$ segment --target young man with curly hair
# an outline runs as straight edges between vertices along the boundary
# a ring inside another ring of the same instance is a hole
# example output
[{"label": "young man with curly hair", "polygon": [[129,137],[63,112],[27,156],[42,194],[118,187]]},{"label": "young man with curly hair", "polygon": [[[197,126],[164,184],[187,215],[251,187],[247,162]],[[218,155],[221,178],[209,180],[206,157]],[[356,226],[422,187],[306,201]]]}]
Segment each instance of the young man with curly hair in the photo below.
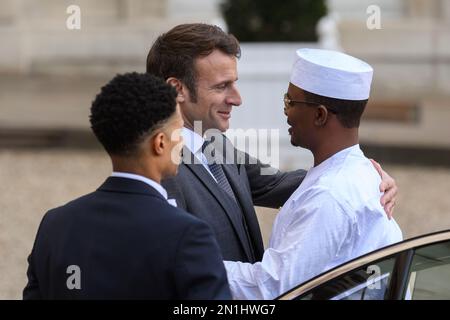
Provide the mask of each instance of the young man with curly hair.
[{"label": "young man with curly hair", "polygon": [[176,174],[183,140],[178,132],[184,126],[176,99],[176,90],[162,80],[149,74],[131,73],[117,76],[104,86],[92,104],[90,119],[92,130],[112,160],[112,175],[95,191],[48,212],[41,222],[29,260],[28,283],[23,293],[24,299],[229,299],[230,295],[224,266],[212,231],[208,225],[169,202],[166,191],[160,184],[161,180]]}]

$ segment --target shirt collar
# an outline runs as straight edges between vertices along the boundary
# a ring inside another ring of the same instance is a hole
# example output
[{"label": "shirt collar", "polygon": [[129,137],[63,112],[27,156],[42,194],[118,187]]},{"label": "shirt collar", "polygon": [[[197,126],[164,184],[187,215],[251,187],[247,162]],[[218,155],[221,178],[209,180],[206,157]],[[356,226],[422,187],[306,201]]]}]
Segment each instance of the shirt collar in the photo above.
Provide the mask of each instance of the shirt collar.
[{"label": "shirt collar", "polygon": [[297,189],[295,190],[290,199],[294,201],[298,200],[303,191],[313,186],[321,176],[331,168],[335,168],[340,165],[339,163],[344,160],[349,156],[353,156],[360,157],[364,155],[359,146],[359,144],[357,144],[342,150],[336,153],[318,165],[309,169],[303,181]]},{"label": "shirt collar", "polygon": [[351,154],[356,155],[363,155],[363,154],[360,148],[359,144],[357,144],[350,147],[344,149],[336,153],[315,167],[313,167],[307,172],[307,176],[315,176],[320,175],[322,171],[326,170],[329,166],[332,166],[335,161],[341,160],[346,158],[347,156]]},{"label": "shirt collar", "polygon": [[157,190],[166,200],[168,199],[168,195],[166,190],[158,183],[153,180],[143,176],[135,174],[122,172],[112,172],[111,176],[114,177],[126,178],[136,180],[143,182]]},{"label": "shirt collar", "polygon": [[188,128],[184,127],[182,130],[182,135],[184,140],[184,144],[189,150],[192,154],[196,154],[200,151],[205,140],[204,138],[197,133]]}]

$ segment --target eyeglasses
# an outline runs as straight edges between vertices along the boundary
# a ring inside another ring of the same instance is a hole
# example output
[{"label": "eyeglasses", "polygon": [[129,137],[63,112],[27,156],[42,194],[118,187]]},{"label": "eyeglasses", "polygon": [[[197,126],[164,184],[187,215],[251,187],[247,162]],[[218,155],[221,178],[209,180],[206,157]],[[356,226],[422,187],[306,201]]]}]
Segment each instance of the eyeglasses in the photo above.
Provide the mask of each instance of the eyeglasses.
[{"label": "eyeglasses", "polygon": [[[317,106],[321,105],[321,104],[313,102],[303,101],[297,100],[293,100],[289,98],[287,93],[284,94],[283,102],[284,100],[285,110],[286,110],[296,105],[297,104],[303,104],[313,106]],[[332,113],[337,114],[337,111],[330,107],[326,106],[323,106]]]}]

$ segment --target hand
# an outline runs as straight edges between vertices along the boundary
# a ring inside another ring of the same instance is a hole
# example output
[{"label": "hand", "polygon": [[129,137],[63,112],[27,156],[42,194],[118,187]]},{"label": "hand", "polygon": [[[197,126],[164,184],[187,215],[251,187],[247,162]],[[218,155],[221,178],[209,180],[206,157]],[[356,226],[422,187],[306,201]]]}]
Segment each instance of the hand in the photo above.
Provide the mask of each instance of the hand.
[{"label": "hand", "polygon": [[396,198],[398,190],[395,180],[384,171],[381,167],[379,163],[372,159],[370,159],[373,165],[380,175],[382,180],[380,187],[380,192],[384,192],[384,195],[382,196],[380,201],[389,219],[391,219],[393,215],[393,211],[396,203]]}]

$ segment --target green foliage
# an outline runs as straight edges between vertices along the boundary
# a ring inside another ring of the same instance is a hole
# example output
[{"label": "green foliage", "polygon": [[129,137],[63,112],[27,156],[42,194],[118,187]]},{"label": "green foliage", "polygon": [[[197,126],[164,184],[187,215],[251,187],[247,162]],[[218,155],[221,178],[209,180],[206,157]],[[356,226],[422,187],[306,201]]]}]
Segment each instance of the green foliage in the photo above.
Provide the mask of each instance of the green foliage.
[{"label": "green foliage", "polygon": [[328,13],[324,0],[224,0],[221,6],[222,13],[229,28],[229,32],[235,35],[240,41],[251,42],[277,41],[281,42],[313,41],[317,41],[316,25],[320,18]]}]

